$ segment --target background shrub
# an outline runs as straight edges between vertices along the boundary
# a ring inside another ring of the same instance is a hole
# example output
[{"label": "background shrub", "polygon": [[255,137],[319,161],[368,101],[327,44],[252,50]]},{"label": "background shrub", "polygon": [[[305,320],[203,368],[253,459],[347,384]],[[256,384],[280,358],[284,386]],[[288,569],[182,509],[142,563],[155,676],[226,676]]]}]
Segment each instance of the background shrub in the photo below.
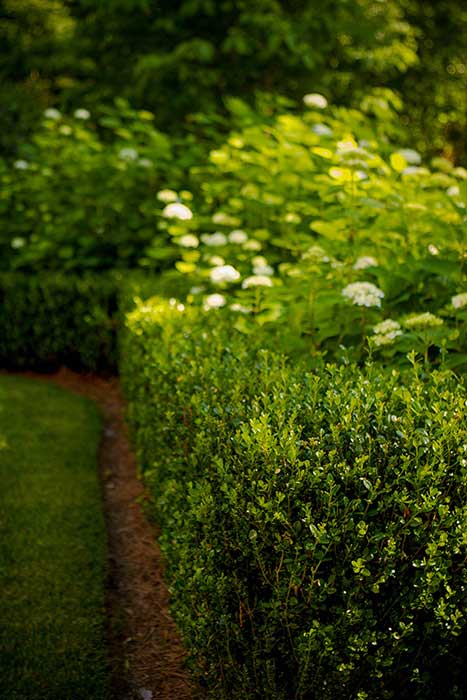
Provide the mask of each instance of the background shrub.
[{"label": "background shrub", "polygon": [[155,299],[141,303],[128,317],[122,356],[122,369],[141,468],[152,494],[152,510],[162,527],[162,545],[168,561],[174,614],[211,697],[303,700],[465,697],[466,588],[467,466],[466,389],[448,371],[423,375],[415,363],[410,373],[328,365],[313,374],[262,348],[261,333],[251,338],[250,346],[215,310],[205,314],[179,304]]},{"label": "background shrub", "polygon": [[[167,267],[175,257],[174,249],[168,243],[171,237],[158,223],[167,224],[163,214],[166,202],[157,197],[159,190],[176,180],[182,166],[172,164],[173,155],[169,140],[153,126],[154,115],[147,111],[133,111],[124,100],[117,100],[117,104],[93,115],[86,109],[76,110],[72,116],[66,116],[54,109],[46,110],[33,139],[22,144],[18,158],[10,162],[0,160],[0,180],[2,187],[0,210],[2,229],[0,236],[1,270],[41,271],[47,269],[62,271],[104,270],[114,268],[129,268],[140,265],[156,269]],[[187,202],[192,194],[185,191],[184,198]]]},{"label": "background shrub", "polygon": [[117,291],[122,278],[119,273],[77,276],[62,273],[35,275],[28,275],[17,273],[5,273],[0,276],[0,366],[11,369],[15,368],[48,369],[64,364],[76,369],[106,372],[116,371],[116,327]]}]

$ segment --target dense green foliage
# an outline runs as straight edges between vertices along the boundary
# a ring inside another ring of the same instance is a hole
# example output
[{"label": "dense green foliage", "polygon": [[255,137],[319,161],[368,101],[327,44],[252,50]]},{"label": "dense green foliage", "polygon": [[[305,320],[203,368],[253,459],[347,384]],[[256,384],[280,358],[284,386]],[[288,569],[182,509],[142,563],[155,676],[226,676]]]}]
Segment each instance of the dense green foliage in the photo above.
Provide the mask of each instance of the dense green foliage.
[{"label": "dense green foliage", "polygon": [[95,407],[85,400],[49,384],[3,375],[0,379],[0,411],[2,416],[0,442],[0,571],[0,696],[12,700],[106,700],[109,696],[109,680],[106,655],[104,621],[104,565],[105,535],[96,463],[100,431],[100,421]]},{"label": "dense green foliage", "polygon": [[462,161],[465,157],[465,107],[467,28],[465,9],[455,0],[428,2],[420,0],[325,0],[318,4],[303,0],[262,0],[253,6],[243,0],[183,0],[177,3],[124,0],[96,4],[87,0],[5,0],[0,13],[1,65],[4,131],[0,137],[1,149],[11,154],[34,127],[42,105],[94,108],[119,96],[126,96],[135,107],[154,110],[158,125],[180,134],[188,128],[204,134],[207,123],[221,125],[225,96],[237,96],[252,101],[259,92],[282,94],[295,99],[305,92],[321,90],[334,100],[355,106],[367,90],[390,85],[405,101],[404,122],[410,125],[413,145],[430,153],[442,151]]},{"label": "dense green foliage", "polygon": [[174,297],[193,287],[187,302],[205,304],[209,294],[222,292],[220,304],[233,304],[239,311],[236,327],[248,335],[265,325],[281,333],[286,350],[312,355],[361,360],[368,351],[402,363],[412,348],[437,364],[446,353],[451,367],[465,367],[466,262],[466,228],[467,171],[442,158],[434,158],[427,169],[416,150],[400,148],[395,112],[399,102],[389,90],[381,90],[363,100],[360,111],[329,105],[319,93],[304,96],[305,106],[275,105],[275,116],[263,117],[239,100],[230,100],[231,119],[237,127],[218,148],[211,150],[208,162],[197,162],[194,149],[183,154],[190,171],[183,173],[180,160],[170,164],[171,147],[154,125],[151,113],[133,111],[123,101],[96,120],[79,110],[71,120],[49,112],[27,155],[3,170],[0,211],[5,223],[0,237],[4,269],[35,271],[46,269],[81,271],[131,266],[153,271],[175,265],[181,277]]},{"label": "dense green foliage", "polygon": [[258,333],[247,345],[242,335],[220,321],[218,310],[207,314],[156,298],[141,303],[128,317],[122,356],[122,368],[141,468],[152,493],[154,511],[162,529],[161,543],[168,561],[174,613],[210,697],[230,699],[357,699],[465,697],[466,581],[465,561],[467,434],[465,388],[447,372],[423,375],[416,364],[407,374],[330,366],[312,374],[302,365],[291,366],[280,355],[261,349],[264,340]]},{"label": "dense green foliage", "polygon": [[4,0],[0,9],[0,366],[48,369],[62,362],[85,371],[117,371],[117,333],[141,471],[153,494],[152,509],[160,523],[177,618],[191,652],[194,667],[213,698],[264,700],[364,700],[465,698],[465,665],[466,393],[449,372],[461,377],[467,368],[467,248],[466,91],[467,10],[455,0],[291,0],[181,0],[177,2],[138,0]]},{"label": "dense green foliage", "polygon": [[[301,352],[338,356],[344,345],[350,358],[360,360],[369,349],[364,338],[371,336],[370,350],[401,362],[411,348],[438,361],[443,350],[453,353],[448,362],[459,367],[465,364],[466,267],[466,229],[467,171],[441,158],[432,159],[431,170],[422,165],[420,154],[388,140],[395,137],[391,93],[382,90],[362,103],[364,112],[328,106],[320,95],[304,96],[310,108],[301,114],[284,111],[273,120],[264,121],[239,102],[237,110],[241,128],[232,132],[223,146],[211,152],[209,165],[192,168],[192,190],[198,193],[194,218],[181,222],[175,238],[182,250],[177,266],[197,287],[190,301],[207,300],[200,292],[222,292],[221,304],[233,303],[240,312],[236,326],[246,333],[254,333],[258,324],[281,330],[287,350],[294,346]],[[379,332],[382,321],[394,324],[395,337]]]},{"label": "dense green foliage", "polygon": [[403,125],[408,128],[414,145],[432,154],[443,152],[448,157],[464,165],[467,160],[467,67],[466,63],[467,49],[467,7],[456,0],[437,0],[431,3],[420,0],[403,0],[406,19],[413,29],[417,37],[417,60],[394,85],[405,101]]},{"label": "dense green foliage", "polygon": [[[325,0],[318,5],[300,0],[291,3],[274,0],[261,0],[252,5],[244,0],[212,0],[149,3],[144,0],[130,0],[97,7],[94,3],[82,3],[76,14],[79,20],[76,26],[77,39],[82,41],[90,55],[88,75],[92,90],[97,83],[104,91],[121,83],[125,95],[152,106],[160,120],[173,126],[173,113],[181,116],[198,111],[219,111],[219,100],[228,95],[251,97],[259,90],[297,96],[317,85],[323,90],[327,87],[344,94],[349,90],[350,73],[358,61],[359,69],[358,84],[352,79],[352,91],[383,77],[401,73],[416,60],[413,28],[405,20],[397,2],[376,5],[370,0],[355,2]],[[97,38],[105,35],[107,39],[99,54],[95,53]],[[384,34],[379,31],[384,24]]]},{"label": "dense green foliage", "polygon": [[28,368],[51,369],[65,363],[73,368],[105,372],[116,371],[116,318],[118,288],[121,280],[119,273],[96,276],[87,275],[80,277],[59,273],[53,274],[49,273],[40,275],[8,274],[0,275],[0,366],[10,368]]},{"label": "dense green foliage", "polygon": [[0,169],[2,192],[0,200],[0,215],[4,223],[3,232],[0,238],[2,267],[34,271],[51,268],[57,270],[82,270],[133,266],[139,263],[159,267],[171,257],[164,238],[157,238],[157,224],[164,206],[155,196],[161,184],[161,171],[169,178],[171,151],[169,141],[152,126],[153,115],[148,112],[133,112],[122,99],[115,108],[104,110],[97,122],[89,123],[90,114],[85,110],[77,110],[72,118],[66,119],[56,110],[46,110],[41,127],[33,141],[22,149],[23,157]]}]

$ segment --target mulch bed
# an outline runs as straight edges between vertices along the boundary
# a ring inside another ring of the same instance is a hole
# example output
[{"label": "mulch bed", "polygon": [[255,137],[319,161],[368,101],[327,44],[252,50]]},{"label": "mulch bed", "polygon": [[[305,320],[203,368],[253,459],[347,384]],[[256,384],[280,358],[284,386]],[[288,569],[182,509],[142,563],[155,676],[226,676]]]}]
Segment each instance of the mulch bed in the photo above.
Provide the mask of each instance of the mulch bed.
[{"label": "mulch bed", "polygon": [[63,368],[53,375],[22,373],[31,377],[54,382],[64,388],[93,400],[101,409],[104,424],[99,459],[104,509],[108,536],[108,573],[106,591],[106,603],[109,623],[108,632],[112,681],[112,696],[117,700],[191,700],[199,695],[184,666],[185,653],[174,623],[169,614],[169,594],[163,579],[162,557],[156,541],[157,532],[144,516],[140,503],[145,499],[144,489],[136,474],[136,462],[131,448],[124,416],[124,405],[118,378],[105,379],[91,375],[82,375]]}]

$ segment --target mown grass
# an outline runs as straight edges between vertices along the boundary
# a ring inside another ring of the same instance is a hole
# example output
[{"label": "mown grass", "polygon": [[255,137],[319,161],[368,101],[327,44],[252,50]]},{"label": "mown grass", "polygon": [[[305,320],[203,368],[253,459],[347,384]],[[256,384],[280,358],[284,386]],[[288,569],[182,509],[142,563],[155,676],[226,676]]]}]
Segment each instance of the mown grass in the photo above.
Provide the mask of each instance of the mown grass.
[{"label": "mown grass", "polygon": [[104,630],[104,600],[105,534],[96,464],[100,430],[100,417],[92,403],[46,383],[10,376],[0,377],[0,697],[10,700],[101,700],[109,698],[109,683]]}]

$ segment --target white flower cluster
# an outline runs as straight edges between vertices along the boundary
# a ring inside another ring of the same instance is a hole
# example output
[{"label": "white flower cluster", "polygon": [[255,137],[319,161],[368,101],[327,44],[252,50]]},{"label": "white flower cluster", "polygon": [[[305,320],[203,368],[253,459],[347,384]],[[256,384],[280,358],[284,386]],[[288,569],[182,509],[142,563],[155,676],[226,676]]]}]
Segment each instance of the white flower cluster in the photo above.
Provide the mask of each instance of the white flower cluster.
[{"label": "white flower cluster", "polygon": [[192,219],[193,215],[190,209],[185,205],[181,203],[177,202],[173,202],[166,205],[162,212],[162,215],[167,218],[175,218],[181,220],[188,220]]},{"label": "white flower cluster", "polygon": [[14,162],[13,165],[15,169],[24,170],[28,169],[29,167],[29,163],[23,159],[19,159]]},{"label": "white flower cluster", "polygon": [[327,125],[320,123],[315,123],[312,128],[312,132],[319,136],[329,137],[333,135],[333,131]]},{"label": "white flower cluster", "polygon": [[222,246],[227,244],[228,240],[226,236],[221,232],[216,232],[212,234],[202,234],[201,239],[205,245],[216,247],[217,246]]},{"label": "white flower cluster", "polygon": [[61,119],[62,115],[60,111],[54,108],[49,108],[44,111],[44,117],[47,119],[53,120],[57,120]]},{"label": "white flower cluster", "polygon": [[397,151],[397,155],[398,154],[403,157],[406,162],[411,165],[420,165],[421,161],[421,156],[418,152],[413,149],[406,148],[408,149],[401,149]]},{"label": "white flower cluster", "polygon": [[127,162],[137,161],[138,157],[138,152],[133,148],[129,147],[125,147],[119,150],[119,158]]},{"label": "white flower cluster", "polygon": [[238,303],[234,303],[229,306],[232,311],[245,314],[251,313],[251,309],[242,305]]},{"label": "white flower cluster", "polygon": [[231,231],[228,236],[229,243],[230,242],[236,244],[241,244],[246,242],[248,238],[247,234],[242,230],[238,229]]},{"label": "white flower cluster", "polygon": [[362,270],[370,267],[374,267],[378,266],[378,262],[374,257],[368,256],[363,256],[358,258],[353,266],[353,270]]},{"label": "white flower cluster", "polygon": [[347,285],[340,293],[355,305],[369,307],[381,307],[381,299],[384,298],[384,292],[375,285],[369,282],[358,282]]},{"label": "white flower cluster", "polygon": [[441,326],[443,324],[443,320],[435,315],[429,312],[423,312],[423,313],[410,316],[404,320],[404,326],[409,329],[420,330],[428,328],[432,328]]},{"label": "white flower cluster", "polygon": [[421,175],[425,175],[429,174],[429,171],[425,168],[419,166],[413,165],[409,165],[411,166],[407,166],[402,172],[402,175],[409,176]]},{"label": "white flower cluster", "polygon": [[386,319],[373,327],[374,336],[372,338],[372,343],[376,346],[382,346],[390,344],[399,336],[403,334],[399,323],[391,319]]},{"label": "white flower cluster", "polygon": [[274,270],[268,263],[266,259],[262,256],[255,256],[252,261],[253,267],[253,271],[254,275],[259,276],[265,275],[270,276],[274,275]]},{"label": "white flower cluster", "polygon": [[175,241],[181,246],[187,248],[197,248],[199,245],[199,239],[195,235],[191,234],[186,234]]},{"label": "white flower cluster", "polygon": [[265,287],[272,287],[273,283],[269,276],[263,275],[255,275],[245,278],[242,284],[242,288],[245,289],[252,287],[264,286]]},{"label": "white flower cluster", "polygon": [[156,194],[158,200],[166,203],[175,202],[178,200],[178,196],[176,192],[172,190],[168,189],[163,189],[165,190],[161,190]]},{"label": "white flower cluster", "polygon": [[224,307],[227,301],[223,295],[218,293],[214,293],[205,297],[204,302],[204,309],[207,310]]},{"label": "white flower cluster", "polygon": [[466,306],[467,306],[467,293],[460,293],[460,294],[453,296],[451,300],[452,306],[456,309],[460,309]]},{"label": "white flower cluster", "polygon": [[80,109],[76,109],[74,113],[74,116],[76,119],[87,120],[89,119],[91,115],[89,111],[87,109],[81,108]]},{"label": "white flower cluster", "polygon": [[238,281],[241,277],[240,272],[231,265],[222,265],[213,268],[210,273],[210,279],[214,284],[218,284],[234,282]]},{"label": "white flower cluster", "polygon": [[326,98],[322,94],[316,93],[312,93],[304,95],[303,99],[304,105],[310,108],[324,109],[328,106],[328,102]]}]

